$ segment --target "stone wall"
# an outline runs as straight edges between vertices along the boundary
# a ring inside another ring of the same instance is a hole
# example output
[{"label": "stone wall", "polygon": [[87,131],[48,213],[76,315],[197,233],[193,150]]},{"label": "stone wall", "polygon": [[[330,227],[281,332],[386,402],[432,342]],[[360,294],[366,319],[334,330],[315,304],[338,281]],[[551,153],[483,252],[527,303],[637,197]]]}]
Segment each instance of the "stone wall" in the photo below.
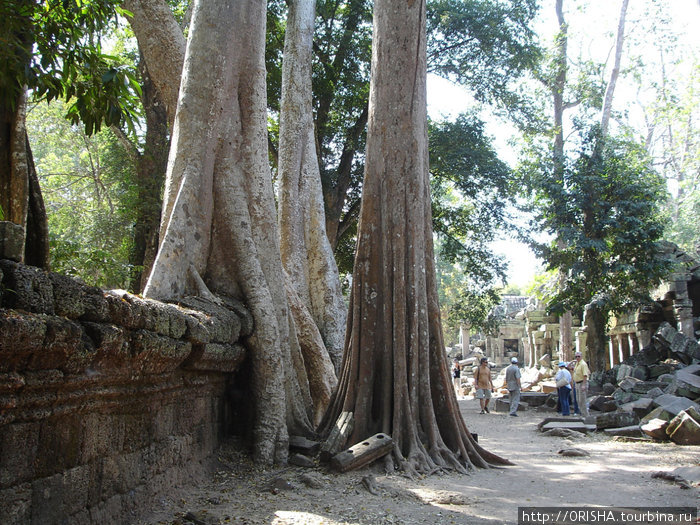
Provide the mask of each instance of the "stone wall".
[{"label": "stone wall", "polygon": [[213,453],[232,423],[229,395],[233,377],[246,352],[237,340],[252,331],[252,319],[245,309],[233,300],[218,306],[192,298],[178,306],[151,301],[120,291],[105,291],[80,284],[68,277],[0,259],[0,512],[3,524],[101,524],[134,523],[141,512],[149,508],[155,496],[206,472]]}]

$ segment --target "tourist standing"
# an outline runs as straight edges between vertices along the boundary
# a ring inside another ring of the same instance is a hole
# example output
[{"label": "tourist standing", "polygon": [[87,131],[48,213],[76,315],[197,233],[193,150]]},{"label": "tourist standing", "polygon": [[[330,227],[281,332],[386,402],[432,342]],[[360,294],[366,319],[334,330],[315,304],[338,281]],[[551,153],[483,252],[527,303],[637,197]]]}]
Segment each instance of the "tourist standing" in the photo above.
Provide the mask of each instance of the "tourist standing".
[{"label": "tourist standing", "polygon": [[572,380],[570,372],[568,371],[566,362],[562,361],[559,364],[559,370],[555,377],[559,400],[563,417],[564,416],[570,416],[570,403],[569,403],[571,392],[571,382]]},{"label": "tourist standing", "polygon": [[580,351],[575,352],[575,365],[573,374],[573,378],[576,398],[581,415],[588,418],[589,414],[587,403],[588,382],[590,375],[590,371],[586,362],[582,359],[582,355]]},{"label": "tourist standing", "polygon": [[490,412],[488,406],[494,387],[491,378],[491,371],[486,357],[481,357],[480,364],[475,373],[475,377],[476,397],[480,400],[481,414],[488,413]]},{"label": "tourist standing", "polygon": [[519,405],[521,389],[521,373],[518,365],[518,361],[516,357],[511,357],[511,365],[506,368],[505,378],[510,400],[509,415],[516,417],[518,416],[517,411]]},{"label": "tourist standing", "polygon": [[452,366],[452,375],[454,387],[457,398],[461,397],[460,396],[461,382],[461,367],[458,358],[454,358]]}]

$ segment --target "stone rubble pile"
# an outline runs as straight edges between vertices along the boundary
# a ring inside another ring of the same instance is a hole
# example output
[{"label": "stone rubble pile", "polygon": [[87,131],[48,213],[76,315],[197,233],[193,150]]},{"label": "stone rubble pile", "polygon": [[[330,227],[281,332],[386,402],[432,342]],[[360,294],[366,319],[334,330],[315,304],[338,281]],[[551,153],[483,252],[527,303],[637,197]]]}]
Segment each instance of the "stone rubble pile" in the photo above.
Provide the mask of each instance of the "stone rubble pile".
[{"label": "stone rubble pile", "polygon": [[[589,394],[590,418],[551,418],[540,429],[545,432],[557,428],[566,428],[582,431],[582,426],[591,427],[610,435],[671,441],[680,445],[700,445],[700,346],[698,342],[678,332],[667,323],[663,323],[655,334],[651,345],[611,369],[601,373],[592,373]],[[555,410],[557,401],[555,393],[545,394],[523,392],[523,409],[530,408],[534,397],[539,410]],[[506,400],[499,400],[505,410]]]}]

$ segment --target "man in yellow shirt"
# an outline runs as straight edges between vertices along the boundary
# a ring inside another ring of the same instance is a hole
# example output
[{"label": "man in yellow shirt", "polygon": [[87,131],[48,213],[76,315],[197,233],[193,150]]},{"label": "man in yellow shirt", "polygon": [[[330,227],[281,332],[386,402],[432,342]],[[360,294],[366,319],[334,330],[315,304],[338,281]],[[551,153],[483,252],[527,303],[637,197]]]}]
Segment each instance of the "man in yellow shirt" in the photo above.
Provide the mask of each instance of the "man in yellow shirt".
[{"label": "man in yellow shirt", "polygon": [[573,373],[573,380],[575,389],[576,399],[581,415],[588,418],[589,414],[587,404],[588,381],[590,376],[590,371],[588,365],[582,358],[581,352],[577,351],[575,354],[575,362],[576,362]]}]

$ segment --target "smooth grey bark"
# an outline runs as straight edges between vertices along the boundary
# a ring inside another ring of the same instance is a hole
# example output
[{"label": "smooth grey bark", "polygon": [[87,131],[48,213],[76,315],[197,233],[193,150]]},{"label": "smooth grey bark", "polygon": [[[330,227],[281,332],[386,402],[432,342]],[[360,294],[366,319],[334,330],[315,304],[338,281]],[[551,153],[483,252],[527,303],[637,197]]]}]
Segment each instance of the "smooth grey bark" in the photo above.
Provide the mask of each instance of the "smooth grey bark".
[{"label": "smooth grey bark", "polygon": [[144,56],[153,82],[165,105],[170,129],[173,128],[185,52],[186,42],[183,32],[173,16],[170,7],[165,0],[124,0],[123,6],[134,15],[128,18],[138,42],[139,48]]},{"label": "smooth grey bark", "polygon": [[326,232],[324,204],[314,131],[312,96],[312,51],[315,15],[315,0],[294,0],[290,2],[286,28],[282,80],[279,143],[279,224],[282,261],[294,289],[314,320],[336,371],[341,363],[347,313],[342,295],[337,266]]},{"label": "smooth grey bark", "polygon": [[618,25],[615,50],[614,63],[609,82],[606,89],[603,106],[601,120],[601,130],[602,136],[607,135],[611,113],[614,93],[620,69],[621,58],[623,50],[626,13],[628,6],[629,0],[622,0],[621,10]]},{"label": "smooth grey bark", "polygon": [[250,351],[252,367],[252,398],[255,414],[254,431],[254,457],[261,463],[287,462],[289,432],[305,435],[313,433],[311,402],[307,377],[300,377],[299,362],[303,362],[285,290],[271,177],[267,160],[267,145],[264,48],[265,44],[265,2],[258,0],[198,0],[194,6],[168,165],[167,179],[173,191],[165,194],[164,233],[144,295],[163,300],[173,300],[189,293],[216,299],[214,294],[238,297],[244,300],[254,318],[255,330],[246,343]]}]

